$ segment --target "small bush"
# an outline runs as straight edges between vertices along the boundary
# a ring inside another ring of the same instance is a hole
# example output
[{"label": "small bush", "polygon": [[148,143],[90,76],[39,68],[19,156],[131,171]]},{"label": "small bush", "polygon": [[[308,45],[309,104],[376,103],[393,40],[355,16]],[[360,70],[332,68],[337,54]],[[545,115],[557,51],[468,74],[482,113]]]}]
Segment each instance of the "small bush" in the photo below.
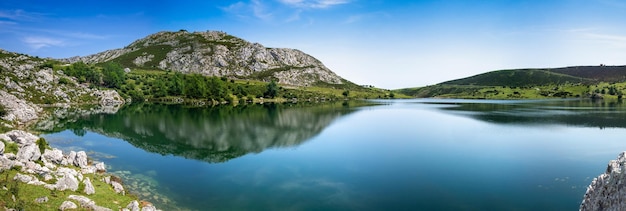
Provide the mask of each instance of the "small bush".
[{"label": "small bush", "polygon": [[2,117],[8,114],[8,112],[4,106],[5,105],[0,104],[0,117]]},{"label": "small bush", "polygon": [[44,138],[39,138],[36,142],[36,143],[39,148],[40,152],[44,153],[42,152],[46,151],[44,150],[50,147],[49,146],[47,142]]},{"label": "small bush", "polygon": [[12,142],[8,142],[10,143],[5,143],[5,153],[12,153],[16,154],[18,152],[18,148],[19,148],[17,144]]}]

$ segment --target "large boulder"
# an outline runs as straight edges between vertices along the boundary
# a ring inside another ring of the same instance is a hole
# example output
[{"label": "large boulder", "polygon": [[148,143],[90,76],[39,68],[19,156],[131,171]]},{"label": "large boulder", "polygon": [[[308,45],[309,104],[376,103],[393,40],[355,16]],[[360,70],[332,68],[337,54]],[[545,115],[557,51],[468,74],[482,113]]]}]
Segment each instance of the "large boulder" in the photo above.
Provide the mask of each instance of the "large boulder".
[{"label": "large boulder", "polygon": [[77,209],[78,207],[74,202],[68,201],[64,201],[59,208],[59,210],[63,211],[66,210],[70,210]]},{"label": "large boulder", "polygon": [[74,165],[81,168],[84,168],[88,166],[88,158],[86,153],[84,152],[86,151],[79,151],[76,155],[74,162]]},{"label": "large boulder", "polygon": [[580,210],[622,210],[626,209],[626,193],[625,189],[626,179],[626,151],[619,154],[616,160],[611,160],[608,164],[606,172],[593,179],[591,183],[588,187],[580,206]]},{"label": "large boulder", "polygon": [[85,183],[84,193],[88,195],[95,194],[95,189],[93,185],[90,180],[90,178],[86,177],[83,181],[84,185]]},{"label": "large boulder", "polygon": [[58,149],[54,149],[50,150],[51,149],[45,149],[43,155],[42,155],[44,159],[50,162],[57,164],[61,164],[61,163],[63,160],[63,155],[62,151]]},{"label": "large boulder", "polygon": [[99,98],[99,102],[101,106],[106,107],[116,107],[124,104],[125,103],[123,98],[114,90],[98,90],[93,93],[93,95]]},{"label": "large boulder", "polygon": [[39,118],[38,114],[43,109],[35,105],[29,103],[24,100],[17,97],[2,90],[0,90],[0,104],[4,106],[7,110],[8,114],[3,117],[2,118],[8,121],[16,121],[21,124],[29,122],[35,120]]},{"label": "large boulder", "polygon": [[20,130],[13,130],[6,133],[4,134],[10,138],[10,141],[17,143],[20,146],[31,144],[35,144],[39,137],[30,133]]},{"label": "large boulder", "polygon": [[20,160],[31,161],[35,161],[40,159],[41,154],[40,150],[38,146],[34,144],[27,144],[29,145],[24,145],[21,147],[20,148],[17,154],[17,158]]},{"label": "large boulder", "polygon": [[57,180],[56,187],[57,190],[62,190],[60,191],[66,190],[70,190],[75,191],[78,189],[79,183],[75,176],[70,173],[64,173],[63,177],[62,177]]}]

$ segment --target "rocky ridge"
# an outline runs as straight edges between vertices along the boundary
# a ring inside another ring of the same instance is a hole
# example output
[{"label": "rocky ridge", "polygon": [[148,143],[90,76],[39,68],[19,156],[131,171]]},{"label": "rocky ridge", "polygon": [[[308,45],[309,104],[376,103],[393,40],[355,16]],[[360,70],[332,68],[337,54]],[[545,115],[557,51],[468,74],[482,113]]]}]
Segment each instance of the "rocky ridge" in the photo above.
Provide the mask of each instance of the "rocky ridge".
[{"label": "rocky ridge", "polygon": [[626,151],[621,153],[620,153],[616,159],[609,161],[606,172],[593,179],[591,183],[588,187],[580,206],[580,210],[622,210],[626,209],[626,191],[625,187],[626,181]]},{"label": "rocky ridge", "polygon": [[[38,137],[32,134],[18,130],[14,130],[0,135],[0,170],[19,169],[20,172],[15,175],[12,180],[17,181],[31,185],[42,186],[52,191],[72,191],[78,195],[68,195],[67,200],[57,206],[59,210],[74,209],[80,207],[91,210],[112,210],[121,208],[122,207],[106,208],[98,205],[87,196],[95,194],[95,189],[92,183],[93,175],[106,172],[105,164],[101,162],[94,165],[90,164],[87,154],[83,151],[76,152],[72,151],[68,154],[63,154],[62,150],[54,149],[45,149],[43,154],[37,144]],[[127,192],[120,183],[107,176],[102,179],[107,184],[109,184],[116,193],[123,195]],[[140,210],[138,201],[133,201],[121,210]],[[15,144],[19,147],[17,154],[4,151],[10,144]],[[48,196],[41,196],[35,200],[35,203],[48,203]],[[152,205],[148,203],[141,208],[142,211],[153,210],[158,210]],[[78,190],[81,182],[84,186],[83,190]],[[5,186],[0,192],[9,191]]]},{"label": "rocky ridge", "polygon": [[102,63],[110,61],[116,61],[127,67],[150,69],[172,70],[184,73],[197,73],[212,76],[222,76],[234,78],[266,80],[277,80],[278,83],[295,86],[309,86],[318,83],[341,84],[345,81],[326,67],[317,59],[296,49],[280,48],[269,48],[257,43],[252,43],[225,33],[216,31],[196,32],[192,33],[183,30],[176,32],[159,32],[136,41],[124,48],[105,51],[100,53],[83,57],[75,57],[62,60],[68,62]]},{"label": "rocky ridge", "polygon": [[0,117],[6,121],[23,125],[38,119],[42,113],[42,105],[63,106],[68,106],[72,104],[89,103],[95,103],[107,107],[118,107],[125,103],[122,98],[115,90],[101,90],[89,88],[86,84],[78,84],[75,79],[66,75],[61,71],[55,71],[48,66],[44,65],[46,60],[21,54],[14,53],[6,51],[0,49],[0,89],[0,104],[8,111],[6,116]]}]

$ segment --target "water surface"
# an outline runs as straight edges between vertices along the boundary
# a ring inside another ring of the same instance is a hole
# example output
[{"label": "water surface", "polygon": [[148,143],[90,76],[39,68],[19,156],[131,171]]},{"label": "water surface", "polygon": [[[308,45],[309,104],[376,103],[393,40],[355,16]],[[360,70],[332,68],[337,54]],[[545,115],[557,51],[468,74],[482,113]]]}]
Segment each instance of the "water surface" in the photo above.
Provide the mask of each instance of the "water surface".
[{"label": "water surface", "polygon": [[108,164],[109,171],[123,177],[133,192],[153,202],[162,209],[199,210],[511,210],[577,210],[587,185],[593,178],[605,170],[607,162],[626,148],[626,106],[619,102],[576,100],[487,101],[483,100],[427,100],[375,101],[376,105],[357,103],[332,103],[312,105],[253,105],[233,107],[198,108],[158,105],[131,105],[114,114],[98,114],[78,116],[45,124],[49,134],[43,135],[52,145],[63,149],[86,150],[95,158]]}]

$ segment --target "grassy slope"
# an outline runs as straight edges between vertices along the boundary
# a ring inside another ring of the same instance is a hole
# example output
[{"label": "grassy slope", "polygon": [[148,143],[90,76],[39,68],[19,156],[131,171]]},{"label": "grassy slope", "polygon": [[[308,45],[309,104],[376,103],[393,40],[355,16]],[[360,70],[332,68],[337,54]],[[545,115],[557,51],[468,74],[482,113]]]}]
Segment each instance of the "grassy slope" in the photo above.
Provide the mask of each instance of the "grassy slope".
[{"label": "grassy slope", "polygon": [[626,92],[626,66],[614,66],[610,67],[604,66],[586,66],[582,67],[573,67],[549,69],[528,69],[506,70],[495,71],[477,75],[466,78],[449,81],[433,86],[401,89],[396,91],[403,94],[415,97],[469,98],[504,99],[520,99],[543,98],[566,97],[585,97],[592,93],[600,93],[606,98],[618,98],[620,94]]}]

